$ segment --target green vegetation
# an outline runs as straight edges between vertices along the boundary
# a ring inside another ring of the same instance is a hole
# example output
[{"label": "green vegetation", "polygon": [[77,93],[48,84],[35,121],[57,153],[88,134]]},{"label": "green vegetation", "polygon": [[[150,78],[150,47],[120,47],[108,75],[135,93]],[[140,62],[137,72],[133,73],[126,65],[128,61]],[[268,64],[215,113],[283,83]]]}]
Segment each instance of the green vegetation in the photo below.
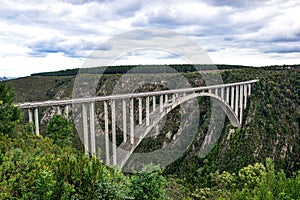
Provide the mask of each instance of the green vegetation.
[{"label": "green vegetation", "polygon": [[60,115],[56,115],[51,118],[48,124],[47,131],[47,136],[52,139],[53,139],[54,143],[62,147],[67,146],[72,146],[73,132],[72,122],[65,118],[64,116]]},{"label": "green vegetation", "polygon": [[[238,68],[220,72],[225,83],[255,79],[259,79],[252,89],[252,95],[248,100],[248,107],[244,112],[243,127],[238,129],[231,126],[227,119],[222,134],[217,144],[205,158],[199,158],[197,154],[206,133],[210,118],[209,99],[203,98],[199,99],[201,118],[199,125],[199,134],[187,152],[177,161],[163,169],[157,169],[149,174],[146,166],[144,173],[130,174],[125,174],[116,169],[110,169],[103,165],[100,160],[88,155],[84,155],[70,145],[70,136],[71,124],[61,116],[54,118],[46,125],[48,130],[44,137],[37,137],[33,135],[27,124],[19,125],[19,110],[12,105],[12,95],[5,86],[1,87],[1,109],[0,118],[6,119],[6,123],[0,122],[0,127],[4,127],[0,132],[0,199],[20,198],[27,199],[157,199],[269,199],[300,199],[300,103],[300,67],[296,66],[277,66],[261,68]],[[36,101],[40,100],[68,98],[74,81],[74,76],[60,77],[54,75],[52,77],[46,76],[42,77],[36,76],[9,81],[11,85],[15,87],[16,98],[18,102],[30,101],[32,93],[26,94],[28,90],[35,91],[34,96]],[[176,133],[179,118],[178,113],[176,109],[167,116],[169,122],[159,136],[155,139],[148,138],[140,144],[137,151],[142,152],[158,149],[167,141],[166,135]],[[105,74],[98,89],[97,94],[104,95],[111,94],[113,87],[121,76],[112,74]],[[203,85],[203,81],[197,73],[190,72],[183,74],[193,86]],[[40,82],[44,79],[45,88],[40,89]],[[6,106],[16,111],[6,111]],[[148,88],[140,88],[141,92]]]},{"label": "green vegetation", "polygon": [[19,109],[14,106],[13,103],[13,93],[7,88],[5,84],[0,82],[0,135],[6,134],[10,136],[11,136],[15,135],[15,131],[16,123],[19,119],[20,115]]},{"label": "green vegetation", "polygon": [[171,65],[143,65],[135,66],[137,65],[117,66],[99,67],[93,68],[71,69],[59,71],[51,72],[45,72],[32,74],[32,76],[74,76],[78,74],[78,73],[83,74],[114,74],[137,73],[151,74],[160,73],[170,73],[179,72],[184,73],[193,72],[199,70],[199,69],[204,70],[215,70],[216,68],[220,70],[227,69],[240,69],[249,68],[249,66],[226,65],[202,65],[198,66],[198,69],[195,68],[194,65],[188,64],[180,64],[182,65],[176,64],[178,65],[175,64]]}]

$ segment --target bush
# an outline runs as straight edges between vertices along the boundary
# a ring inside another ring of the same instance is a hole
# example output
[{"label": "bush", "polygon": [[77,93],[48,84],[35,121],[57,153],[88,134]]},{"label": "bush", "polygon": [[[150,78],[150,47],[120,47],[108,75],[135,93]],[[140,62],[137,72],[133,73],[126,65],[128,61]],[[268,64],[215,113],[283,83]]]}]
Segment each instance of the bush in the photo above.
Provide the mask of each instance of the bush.
[{"label": "bush", "polygon": [[13,101],[13,92],[9,90],[9,89],[4,83],[0,83],[0,135],[7,135],[11,137],[16,135],[16,131],[15,129],[17,121],[20,119],[20,110],[16,107],[14,106]]},{"label": "bush", "polygon": [[135,199],[159,199],[159,200],[163,199],[167,199],[165,187],[167,183],[166,179],[161,175],[162,171],[158,166],[149,165],[149,166],[144,167],[141,172],[134,174],[131,178],[131,190],[133,195]]},{"label": "bush", "polygon": [[72,146],[73,132],[72,122],[65,118],[64,116],[60,115],[56,115],[51,118],[47,127],[47,136],[53,139],[54,143],[62,147],[67,146]]}]

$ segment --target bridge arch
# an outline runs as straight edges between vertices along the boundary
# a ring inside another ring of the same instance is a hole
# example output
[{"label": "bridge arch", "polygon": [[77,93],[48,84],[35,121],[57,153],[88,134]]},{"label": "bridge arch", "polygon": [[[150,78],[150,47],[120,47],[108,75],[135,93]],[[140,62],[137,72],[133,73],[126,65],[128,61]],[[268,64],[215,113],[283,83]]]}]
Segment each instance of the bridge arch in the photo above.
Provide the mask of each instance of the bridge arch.
[{"label": "bridge arch", "polygon": [[[140,143],[148,134],[167,114],[173,110],[178,106],[193,99],[200,97],[209,97],[213,99],[217,104],[225,113],[228,117],[230,121],[231,124],[235,127],[241,127],[241,125],[238,118],[235,114],[235,113],[228,103],[221,98],[215,94],[214,94],[207,92],[202,92],[198,93],[194,92],[196,93],[188,94],[176,100],[176,101],[165,104],[164,107],[163,111],[157,115],[158,111],[151,113],[151,114],[157,118],[153,119],[152,118],[152,123],[147,126],[148,127],[144,126],[146,128],[143,130],[136,130],[136,132],[141,132],[135,140],[134,144],[129,145],[129,143],[124,142],[118,147],[117,152],[118,157],[117,162],[121,169],[123,169],[123,168],[134,151]],[[145,154],[140,154],[144,157],[146,157],[148,153],[143,153]],[[192,142],[191,140],[190,143]]]}]

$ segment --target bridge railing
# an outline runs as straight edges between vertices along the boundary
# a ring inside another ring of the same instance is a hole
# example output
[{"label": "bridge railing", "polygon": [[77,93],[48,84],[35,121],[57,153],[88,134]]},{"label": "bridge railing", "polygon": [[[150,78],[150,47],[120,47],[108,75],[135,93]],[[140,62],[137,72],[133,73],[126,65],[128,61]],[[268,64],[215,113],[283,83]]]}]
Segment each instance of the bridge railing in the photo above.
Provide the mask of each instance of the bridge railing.
[{"label": "bridge railing", "polygon": [[[251,81],[247,81],[234,83],[223,84],[219,85],[205,86],[190,88],[177,89],[160,91],[150,92],[135,93],[127,94],[112,95],[108,96],[90,97],[73,99],[63,100],[52,100],[40,102],[30,102],[15,104],[21,108],[30,108],[45,107],[56,106],[65,105],[78,104],[94,102],[99,101],[103,101],[121,99],[125,99],[142,97],[153,96],[157,96],[178,93],[186,93],[200,91],[207,91],[211,90],[212,91],[216,89],[221,89],[221,88],[237,86],[242,85],[247,85],[250,89],[252,84],[258,81],[259,80],[249,80]],[[249,91],[251,92],[251,88]]]}]

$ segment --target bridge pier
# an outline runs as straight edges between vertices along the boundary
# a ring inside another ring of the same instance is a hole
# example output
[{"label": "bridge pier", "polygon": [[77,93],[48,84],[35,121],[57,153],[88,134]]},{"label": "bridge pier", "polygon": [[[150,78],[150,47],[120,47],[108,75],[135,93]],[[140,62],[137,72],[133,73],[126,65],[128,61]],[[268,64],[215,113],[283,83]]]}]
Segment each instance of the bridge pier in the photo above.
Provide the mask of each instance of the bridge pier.
[{"label": "bridge pier", "polygon": [[168,95],[166,93],[165,98],[165,103],[169,102],[168,101]]},{"label": "bridge pier", "polygon": [[66,105],[65,107],[64,114],[67,119],[69,116],[69,105]]},{"label": "bridge pier", "polygon": [[240,99],[239,104],[240,102],[239,109],[240,113],[239,114],[239,120],[241,125],[242,123],[242,118],[243,104],[243,85],[241,85],[240,88]]},{"label": "bridge pier", "polygon": [[89,151],[88,135],[88,126],[87,111],[87,107],[85,103],[83,103],[82,106],[82,112],[83,128],[83,135],[84,145],[85,153],[86,155]]},{"label": "bridge pier", "polygon": [[153,112],[157,111],[156,110],[156,96],[154,96],[152,97],[153,103]]},{"label": "bridge pier", "polygon": [[163,112],[163,95],[161,95],[160,98],[160,112]]},{"label": "bridge pier", "polygon": [[224,99],[224,88],[221,88],[221,99]]},{"label": "bridge pier", "polygon": [[245,83],[244,88],[244,109],[246,109],[247,105],[247,97],[248,93],[247,92],[247,86]]},{"label": "bridge pier", "polygon": [[149,100],[149,96],[147,97],[146,98],[146,126],[149,126],[150,120],[149,113],[150,115],[149,111],[150,107],[149,109],[149,102],[150,104]]},{"label": "bridge pier", "polygon": [[251,84],[248,84],[248,94],[250,97],[251,93]]},{"label": "bridge pier", "polygon": [[230,105],[233,110],[234,110],[234,103],[235,95],[234,97],[235,92],[234,94],[234,88],[235,90],[234,86],[229,87],[231,88],[231,100]]},{"label": "bridge pier", "polygon": [[111,105],[111,111],[112,127],[112,147],[113,151],[112,152],[113,159],[112,163],[113,161],[113,165],[114,167],[117,163],[116,146],[117,146],[116,141],[116,124],[115,107],[115,100],[112,100]]},{"label": "bridge pier", "polygon": [[134,102],[132,97],[130,100],[130,143],[133,144],[134,142]]},{"label": "bridge pier", "polygon": [[236,98],[235,99],[235,103],[234,110],[236,115],[238,116],[238,108],[239,94],[239,87],[237,84],[236,88],[236,92],[235,96]]},{"label": "bridge pier", "polygon": [[57,114],[60,115],[62,114],[60,106],[57,106]]},{"label": "bridge pier", "polygon": [[110,158],[109,143],[109,134],[108,119],[108,108],[107,101],[104,101],[104,113],[105,129],[105,147],[106,163],[108,165],[110,165]]},{"label": "bridge pier", "polygon": [[124,98],[122,101],[122,105],[123,113],[122,111],[123,121],[123,142],[126,142],[127,140],[127,122],[126,109],[127,103],[126,105],[126,101]]},{"label": "bridge pier", "polygon": [[35,108],[35,127],[36,135],[39,136],[40,135],[39,128],[39,119],[38,112],[38,108]]},{"label": "bridge pier", "polygon": [[142,98],[138,98],[139,105],[138,103],[139,109],[139,123],[141,126],[142,122]]},{"label": "bridge pier", "polygon": [[90,104],[90,128],[91,144],[91,154],[94,155],[96,154],[96,150],[95,137],[95,104],[96,103],[92,102]]},{"label": "bridge pier", "polygon": [[29,123],[32,123],[33,121],[32,114],[32,110],[30,109],[28,109]]},{"label": "bridge pier", "polygon": [[229,105],[230,101],[229,103],[229,97],[230,87],[226,87],[226,101]]}]

